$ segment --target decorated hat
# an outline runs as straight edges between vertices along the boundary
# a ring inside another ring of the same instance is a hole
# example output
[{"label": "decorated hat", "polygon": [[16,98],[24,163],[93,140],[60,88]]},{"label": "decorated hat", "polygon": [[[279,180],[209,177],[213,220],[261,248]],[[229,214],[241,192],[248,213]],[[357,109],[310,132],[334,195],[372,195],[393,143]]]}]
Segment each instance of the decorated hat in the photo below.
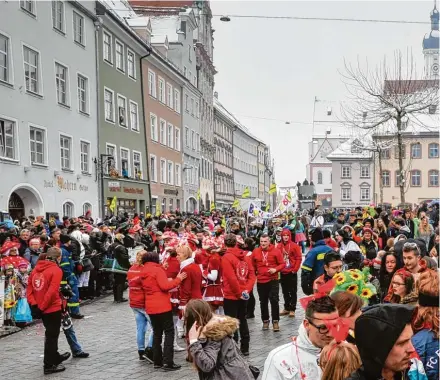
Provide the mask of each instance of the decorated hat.
[{"label": "decorated hat", "polygon": [[368,282],[369,268],[365,268],[363,271],[352,269],[336,274],[333,278],[336,284],[331,293],[334,293],[340,291],[346,291],[353,294],[358,295],[366,304],[373,295],[377,294],[376,288],[372,284]]},{"label": "decorated hat", "polygon": [[20,243],[11,241],[7,241],[1,246],[0,250],[0,254],[4,254],[7,253],[10,249],[14,248],[18,248],[20,247]]}]

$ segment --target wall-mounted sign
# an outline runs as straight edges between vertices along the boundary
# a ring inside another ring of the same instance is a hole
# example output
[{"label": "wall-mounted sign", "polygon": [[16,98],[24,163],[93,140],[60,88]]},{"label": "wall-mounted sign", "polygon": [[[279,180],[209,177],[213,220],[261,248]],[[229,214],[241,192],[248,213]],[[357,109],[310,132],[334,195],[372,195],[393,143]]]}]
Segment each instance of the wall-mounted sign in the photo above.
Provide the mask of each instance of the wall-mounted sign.
[{"label": "wall-mounted sign", "polygon": [[87,185],[79,184],[66,180],[62,177],[57,175],[56,180],[56,181],[52,180],[48,181],[44,179],[44,188],[56,188],[60,192],[81,191],[86,192],[89,190]]},{"label": "wall-mounted sign", "polygon": [[127,193],[136,194],[143,194],[144,190],[141,188],[123,187],[123,192]]},{"label": "wall-mounted sign", "polygon": [[115,188],[120,187],[120,182],[116,181],[108,181],[108,187],[111,188]]},{"label": "wall-mounted sign", "polygon": [[164,194],[169,195],[173,195],[177,196],[178,194],[178,190],[176,189],[164,189]]}]

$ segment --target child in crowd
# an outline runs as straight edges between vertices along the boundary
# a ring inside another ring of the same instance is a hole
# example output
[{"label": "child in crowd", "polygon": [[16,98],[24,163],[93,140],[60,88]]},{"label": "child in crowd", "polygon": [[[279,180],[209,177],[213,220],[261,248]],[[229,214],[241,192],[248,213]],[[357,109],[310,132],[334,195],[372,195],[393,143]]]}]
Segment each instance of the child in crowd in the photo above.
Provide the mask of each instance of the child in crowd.
[{"label": "child in crowd", "polygon": [[12,326],[13,324],[12,317],[12,313],[13,309],[17,302],[16,291],[16,277],[13,264],[6,264],[4,268],[5,281],[4,300],[4,326]]}]

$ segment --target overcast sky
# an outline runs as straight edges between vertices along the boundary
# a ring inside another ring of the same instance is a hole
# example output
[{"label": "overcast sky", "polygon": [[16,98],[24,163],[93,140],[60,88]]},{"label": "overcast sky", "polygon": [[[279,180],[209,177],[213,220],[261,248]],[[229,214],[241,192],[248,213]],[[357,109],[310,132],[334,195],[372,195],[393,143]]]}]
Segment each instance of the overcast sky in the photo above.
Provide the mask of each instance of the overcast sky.
[{"label": "overcast sky", "polygon": [[[231,23],[220,22],[218,17],[214,17],[214,62],[218,72],[215,78],[219,99],[254,134],[269,144],[276,163],[276,179],[279,186],[295,185],[296,181],[305,179],[305,169],[308,159],[307,144],[311,137],[311,124],[295,124],[287,125],[283,122],[262,120],[245,117],[249,116],[311,123],[313,116],[313,100],[315,96],[327,100],[346,100],[348,95],[338,71],[342,69],[344,57],[348,62],[355,62],[358,56],[362,58],[368,57],[369,63],[374,65],[380,62],[385,55],[393,55],[394,51],[411,49],[416,60],[418,73],[423,71],[422,41],[424,34],[430,31],[429,17],[434,1],[210,1],[213,15],[231,15]],[[424,21],[428,24],[404,24],[324,21],[286,20],[234,18],[234,15],[258,15],[320,17],[420,21]]]}]

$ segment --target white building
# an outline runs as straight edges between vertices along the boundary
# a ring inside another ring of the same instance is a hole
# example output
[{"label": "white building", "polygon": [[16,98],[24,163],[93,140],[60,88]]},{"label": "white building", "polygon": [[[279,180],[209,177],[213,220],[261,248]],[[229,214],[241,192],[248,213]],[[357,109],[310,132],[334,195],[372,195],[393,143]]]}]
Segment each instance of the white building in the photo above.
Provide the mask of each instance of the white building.
[{"label": "white building", "polygon": [[4,179],[0,184],[0,211],[8,210],[14,218],[25,215],[46,216],[52,213],[69,216],[81,215],[90,208],[96,216],[98,212],[98,190],[93,160],[97,155],[97,109],[96,86],[95,33],[93,9],[94,2],[86,3],[60,1],[12,1],[0,3],[0,175]]}]

